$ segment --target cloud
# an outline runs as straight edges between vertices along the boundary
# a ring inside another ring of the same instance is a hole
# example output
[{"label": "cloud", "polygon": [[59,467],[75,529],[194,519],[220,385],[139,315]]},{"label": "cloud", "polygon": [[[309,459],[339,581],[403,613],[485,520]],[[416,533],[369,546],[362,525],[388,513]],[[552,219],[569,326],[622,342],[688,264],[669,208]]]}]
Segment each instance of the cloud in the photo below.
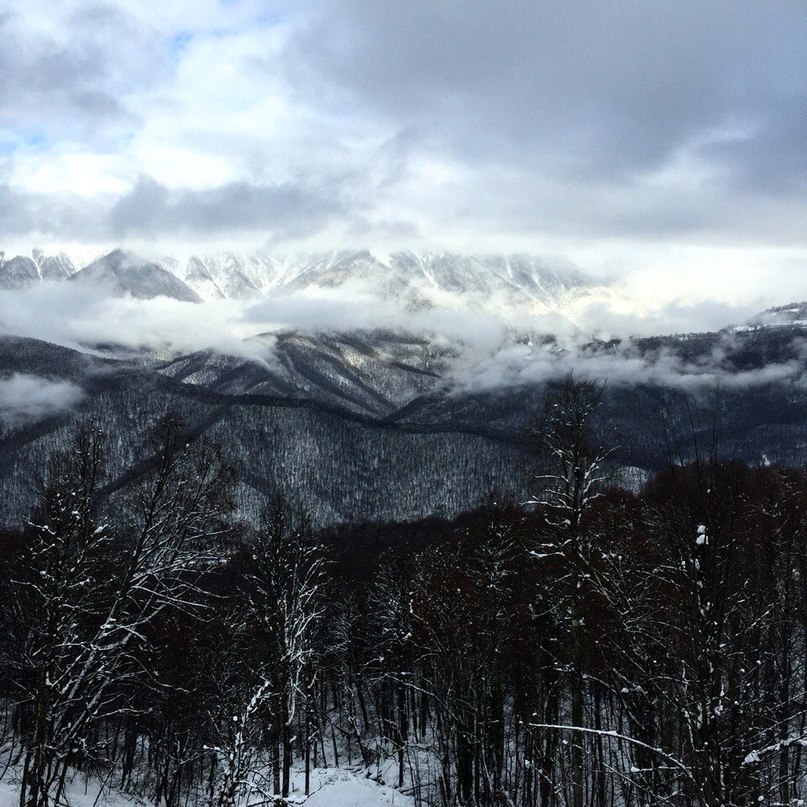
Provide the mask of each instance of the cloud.
[{"label": "cloud", "polygon": [[294,182],[270,186],[259,186],[244,182],[233,183],[207,190],[169,189],[149,177],[141,177],[133,189],[114,204],[109,215],[112,235],[125,236],[131,235],[155,237],[180,233],[191,235],[214,232],[260,231],[276,239],[318,231],[326,220],[340,211],[339,188],[315,187],[309,188]]},{"label": "cloud", "polygon": [[[350,282],[336,288],[313,287],[272,295],[246,307],[244,319],[268,330],[337,331],[369,329],[392,329],[427,338],[436,346],[447,349],[449,358],[444,381],[447,388],[460,393],[538,384],[560,378],[571,372],[580,377],[603,380],[614,386],[642,384],[698,392],[719,386],[741,389],[778,383],[807,387],[807,371],[804,364],[805,342],[793,341],[793,359],[748,369],[735,366],[731,357],[737,347],[736,337],[728,329],[716,339],[711,352],[700,347],[696,352],[698,358],[689,360],[671,346],[656,348],[640,345],[639,338],[692,330],[713,331],[747,320],[753,309],[711,302],[688,305],[675,302],[652,309],[640,309],[638,302],[618,298],[582,298],[579,307],[571,306],[568,313],[577,314],[580,324],[559,312],[537,313],[531,306],[494,305],[490,298],[444,294],[438,306],[412,311],[403,309],[397,302],[380,296],[378,290],[360,282]],[[620,312],[614,308],[620,304],[629,306]],[[685,345],[688,337],[682,336],[679,343]]]},{"label": "cloud", "polygon": [[[316,5],[308,27],[299,31],[298,57],[316,66],[316,76],[374,112],[405,121],[464,160],[540,164],[541,169],[594,182],[604,177],[624,177],[663,165],[678,148],[702,137],[718,137],[726,127],[775,120],[778,103],[805,88],[803,49],[798,44],[807,24],[807,14],[798,0],[765,5],[727,0],[705,4],[692,0],[672,6],[629,0],[606,4],[575,0],[561,8],[546,0],[513,2],[494,6],[484,1],[434,3],[418,0],[399,6],[327,0]],[[802,129],[790,120],[788,129],[795,133]]]},{"label": "cloud", "polygon": [[135,122],[121,99],[134,84],[143,87],[159,78],[161,59],[151,43],[148,30],[124,11],[106,3],[69,0],[56,6],[35,0],[23,3],[12,1],[0,22],[4,44],[0,58],[0,125],[21,129],[41,141],[78,138],[100,145]]},{"label": "cloud", "polygon": [[75,384],[64,381],[55,381],[37,376],[25,374],[15,374],[8,378],[0,379],[0,421],[9,424],[17,424],[24,421],[41,419],[71,408],[77,404],[83,396],[83,390]]},{"label": "cloud", "polygon": [[224,300],[198,304],[161,297],[146,300],[117,295],[103,285],[65,282],[45,282],[31,288],[0,293],[0,332],[39,339],[77,349],[99,344],[116,345],[131,349],[146,348],[154,351],[187,352],[213,348],[232,355],[251,356],[255,351],[243,338],[254,333],[253,326],[243,327],[242,304]]},{"label": "cloud", "polygon": [[804,193],[807,183],[807,167],[803,158],[807,150],[807,135],[798,121],[807,105],[807,87],[803,86],[788,93],[772,96],[754,116],[755,124],[748,136],[730,138],[704,146],[702,150],[704,157],[723,167],[727,186],[744,194],[762,193],[769,197],[792,198]]},{"label": "cloud", "polygon": [[[803,360],[799,358],[745,370],[734,368],[721,348],[710,354],[699,354],[698,360],[688,360],[670,347],[653,350],[641,349],[630,340],[616,345],[584,343],[578,340],[559,345],[555,343],[522,344],[504,343],[487,355],[480,355],[472,350],[465,350],[451,369],[449,379],[454,393],[476,392],[499,388],[511,388],[557,380],[571,373],[579,378],[603,381],[614,387],[642,384],[697,393],[720,387],[734,389],[744,389],[772,384],[788,384],[802,389],[807,388],[807,373]],[[730,341],[731,337],[725,336],[723,342]]]},{"label": "cloud", "polygon": [[[0,294],[0,329],[74,346],[102,342],[185,351],[207,348],[266,358],[246,337],[263,330],[401,327],[461,348],[455,378],[480,388],[552,377],[571,368],[598,377],[681,385],[764,383],[767,377],[800,384],[799,367],[787,363],[748,373],[731,371],[718,356],[693,368],[669,354],[593,353],[581,346],[595,330],[622,336],[715,329],[744,321],[762,308],[802,298],[807,268],[807,142],[803,120],[807,97],[807,7],[802,0],[682,0],[678,3],[524,0],[495,4],[482,0],[414,0],[396,4],[346,0],[120,0],[9,0],[0,16],[0,249],[72,244],[148,246],[157,253],[217,246],[306,250],[362,244],[387,250],[403,247],[470,252],[525,252],[560,257],[611,281],[612,295],[571,301],[559,315],[496,297],[441,297],[437,308],[409,311],[365,284],[310,289],[251,302],[214,301],[197,307],[168,300],[140,301],[66,284]],[[512,343],[512,333],[554,333],[568,348],[563,354]]]},{"label": "cloud", "polygon": [[[112,289],[96,284],[46,282],[26,289],[0,293],[0,332],[37,338],[83,350],[102,345],[170,354],[209,350],[271,365],[274,360],[272,335],[288,329],[310,333],[373,330],[393,330],[427,338],[446,357],[445,387],[460,392],[524,386],[558,378],[571,371],[580,377],[606,379],[613,385],[644,384],[697,391],[716,385],[743,388],[777,382],[807,387],[804,365],[804,344],[794,346],[793,358],[750,369],[732,364],[738,338],[727,331],[711,341],[701,341],[693,359],[684,358],[688,351],[640,344],[635,337],[685,330],[713,330],[748,320],[749,310],[713,302],[687,304],[677,301],[650,308],[640,300],[624,297],[608,286],[587,285],[589,292],[555,311],[533,303],[515,304],[500,292],[454,293],[448,290],[418,289],[416,295],[388,294],[377,284],[354,278],[336,286],[315,285],[277,289],[257,300],[212,300],[196,304],[167,298],[143,299],[115,295]],[[251,339],[255,334],[267,334],[269,338]]]},{"label": "cloud", "polygon": [[43,238],[60,242],[90,240],[96,241],[109,235],[103,221],[106,212],[100,200],[79,198],[76,194],[68,193],[52,194],[22,190],[0,182],[0,236],[8,241],[17,242],[22,238]]},{"label": "cloud", "polygon": [[[801,0],[653,3],[631,0],[602,4],[574,0],[560,8],[547,0],[492,5],[482,0],[389,4],[344,0],[284,0],[270,6],[257,0],[100,3],[93,0],[12,0],[0,24],[5,41],[0,57],[0,184],[4,198],[0,237],[17,243],[101,240],[191,242],[235,239],[255,247],[268,241],[330,247],[362,242],[371,246],[425,246],[477,251],[615,252],[623,268],[651,246],[659,256],[672,244],[753,251],[763,277],[770,268],[763,253],[774,246],[791,248],[803,260],[807,252],[802,224],[806,215],[803,109],[807,98],[807,12]],[[733,270],[726,255],[699,275],[709,283]]]},{"label": "cloud", "polygon": [[261,241],[277,243],[319,232],[326,223],[344,210],[339,188],[325,185],[309,187],[295,182],[267,187],[240,181],[208,190],[170,189],[148,177],[140,177],[132,189],[119,196],[107,193],[90,199],[82,198],[76,193],[51,194],[23,191],[0,183],[0,238],[17,242],[23,237],[32,236],[58,242],[87,240],[115,244],[133,239],[157,242],[162,238],[215,239],[217,235],[231,236],[238,233],[260,233]]}]

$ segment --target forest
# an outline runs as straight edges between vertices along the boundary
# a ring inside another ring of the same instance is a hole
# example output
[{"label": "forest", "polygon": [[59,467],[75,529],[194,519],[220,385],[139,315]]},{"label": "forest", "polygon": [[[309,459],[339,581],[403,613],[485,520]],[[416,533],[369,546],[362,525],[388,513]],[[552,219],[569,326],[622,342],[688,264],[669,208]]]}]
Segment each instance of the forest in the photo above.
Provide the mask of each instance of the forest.
[{"label": "forest", "polygon": [[281,498],[270,502],[257,523],[243,523],[233,503],[234,475],[214,443],[189,437],[181,422],[169,416],[154,430],[151,460],[127,486],[110,489],[105,476],[105,446],[115,437],[90,419],[77,425],[67,445],[55,446],[37,482],[39,505],[17,528],[0,534],[0,777],[12,782],[21,807],[64,806],[70,781],[91,776],[105,787],[164,807],[271,807],[305,803],[313,770],[346,767],[394,788],[418,807],[623,807],[803,804],[807,784],[807,472],[763,463],[757,467],[717,454],[708,434],[692,432],[692,448],[634,491],[612,485],[610,456],[615,447],[600,414],[603,385],[569,377],[554,387],[526,441],[534,493],[527,502],[495,489],[474,510],[451,520],[435,517],[406,524],[351,524],[316,530]]}]

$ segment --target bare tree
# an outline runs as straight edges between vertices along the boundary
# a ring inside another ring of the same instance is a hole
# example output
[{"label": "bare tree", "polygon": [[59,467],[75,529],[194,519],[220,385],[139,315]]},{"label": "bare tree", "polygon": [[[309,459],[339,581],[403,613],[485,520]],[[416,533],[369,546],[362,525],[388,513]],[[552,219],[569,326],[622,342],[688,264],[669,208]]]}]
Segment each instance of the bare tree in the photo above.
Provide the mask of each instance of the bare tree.
[{"label": "bare tree", "polygon": [[70,447],[52,458],[42,489],[42,509],[30,523],[27,552],[15,581],[14,606],[28,636],[17,657],[21,686],[20,708],[25,714],[25,759],[20,804],[35,807],[62,803],[70,764],[96,759],[104,750],[94,742],[94,728],[102,721],[132,710],[125,697],[126,686],[149,687],[152,682],[139,652],[146,643],[149,627],[166,609],[198,609],[201,591],[196,583],[213,561],[211,542],[227,528],[222,519],[229,508],[230,475],[211,446],[191,446],[184,440],[180,424],[168,420],[157,434],[154,468],[137,492],[127,523],[115,523],[107,501],[99,497],[103,468],[102,433],[89,423],[77,429]]},{"label": "bare tree", "polygon": [[306,526],[293,525],[285,504],[278,499],[263,515],[260,525],[243,551],[244,612],[240,628],[248,638],[248,657],[242,701],[223,734],[228,744],[222,751],[226,761],[220,803],[233,805],[239,786],[247,781],[252,760],[249,745],[255,741],[256,732],[268,739],[273,775],[274,797],[287,798],[290,790],[293,727],[301,706],[306,704],[313,681],[318,626],[322,616],[325,558],[322,548],[311,542]]},{"label": "bare tree", "polygon": [[[538,487],[533,503],[544,508],[547,514],[548,533],[533,554],[538,561],[550,557],[560,561],[561,574],[557,584],[565,593],[559,599],[553,591],[550,602],[555,609],[559,603],[566,610],[569,629],[571,712],[571,726],[584,728],[584,672],[586,637],[582,604],[584,583],[588,576],[593,537],[588,529],[587,519],[605,481],[604,465],[610,451],[601,444],[596,429],[605,385],[593,380],[577,380],[570,373],[547,399],[538,434],[538,450],[542,468],[534,477]],[[579,734],[571,740],[571,782],[573,807],[583,807],[585,782],[583,738]]]}]

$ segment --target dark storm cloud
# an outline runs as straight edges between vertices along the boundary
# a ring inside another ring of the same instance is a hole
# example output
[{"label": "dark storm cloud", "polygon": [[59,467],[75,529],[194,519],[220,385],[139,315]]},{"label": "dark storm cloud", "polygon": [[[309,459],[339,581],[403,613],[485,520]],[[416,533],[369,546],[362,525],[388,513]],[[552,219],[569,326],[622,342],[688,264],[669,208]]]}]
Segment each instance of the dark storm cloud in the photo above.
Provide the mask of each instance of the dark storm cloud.
[{"label": "dark storm cloud", "polygon": [[785,197],[802,194],[807,190],[807,126],[803,123],[807,117],[807,87],[802,92],[789,96],[771,99],[765,112],[757,115],[758,124],[752,138],[729,140],[704,147],[703,152],[705,157],[725,166],[728,175],[727,184],[733,189],[743,192],[758,192],[772,196],[781,196]]},{"label": "dark storm cloud", "polygon": [[[769,189],[790,173],[804,174],[803,123],[787,110],[805,113],[807,6],[799,0],[763,4],[731,0],[661,3],[631,0],[608,4],[577,0],[562,4],[540,0],[516,0],[504,3],[416,0],[406,3],[340,2],[325,3],[323,15],[310,26],[298,49],[315,67],[318,75],[367,108],[416,127],[436,145],[474,162],[512,161],[541,172],[590,180],[624,178],[661,167],[679,148],[734,128],[747,129],[747,137],[726,149],[723,158],[738,175],[756,177],[761,190]],[[752,170],[758,162],[770,170]],[[768,152],[778,142],[777,156]]]},{"label": "dark storm cloud", "polygon": [[267,230],[281,237],[306,234],[316,230],[341,209],[335,190],[324,187],[308,187],[298,184],[259,186],[241,182],[229,184],[209,190],[170,190],[149,177],[141,177],[131,192],[119,200],[111,210],[110,221],[112,233],[120,236],[133,235],[156,237],[174,233],[207,233],[211,231]]},{"label": "dark storm cloud", "polygon": [[14,241],[34,233],[67,240],[83,238],[102,238],[108,235],[102,221],[107,211],[101,201],[84,199],[71,194],[49,194],[26,192],[0,183],[0,239]]}]

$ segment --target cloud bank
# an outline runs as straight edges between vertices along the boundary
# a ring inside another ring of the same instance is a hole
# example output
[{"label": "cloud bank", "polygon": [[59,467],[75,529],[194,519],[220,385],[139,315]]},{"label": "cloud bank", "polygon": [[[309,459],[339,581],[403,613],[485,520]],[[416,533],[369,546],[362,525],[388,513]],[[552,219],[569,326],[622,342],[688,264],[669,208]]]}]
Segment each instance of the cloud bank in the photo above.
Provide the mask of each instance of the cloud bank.
[{"label": "cloud bank", "polygon": [[75,406],[82,398],[84,394],[80,387],[72,383],[64,381],[56,381],[28,374],[15,374],[8,378],[0,379],[0,422],[9,425],[16,425],[27,420],[39,420]]},{"label": "cloud bank", "polygon": [[[273,335],[289,330],[307,333],[392,330],[426,338],[447,357],[443,386],[456,392],[472,392],[542,383],[572,372],[580,377],[603,379],[614,385],[644,383],[693,391],[719,385],[738,388],[779,382],[807,388],[807,341],[795,342],[792,357],[751,371],[731,364],[740,337],[728,330],[696,352],[698,359],[685,360],[669,341],[664,347],[641,347],[634,338],[674,332],[676,324],[697,322],[704,332],[748,320],[749,311],[715,303],[686,307],[679,304],[647,310],[640,301],[619,297],[581,297],[562,310],[537,313],[532,306],[510,307],[470,294],[443,294],[441,306],[409,311],[365,282],[350,280],[337,287],[311,286],[290,291],[275,291],[257,300],[214,300],[196,304],[167,298],[139,299],[115,294],[101,284],[47,282],[25,289],[0,293],[0,333],[32,337],[81,350],[146,351],[166,356],[210,350],[271,366],[276,362]],[[46,382],[20,378],[8,383],[3,405],[13,420],[23,416],[26,399],[33,408],[71,406],[80,391]]]},{"label": "cloud bank", "polygon": [[449,377],[454,392],[477,392],[538,384],[560,379],[570,373],[579,378],[602,381],[614,387],[642,384],[696,393],[717,388],[741,389],[772,384],[784,384],[807,390],[807,340],[801,339],[795,343],[797,356],[789,360],[746,370],[734,368],[726,358],[725,351],[733,337],[726,335],[720,348],[700,357],[697,361],[688,361],[669,347],[641,353],[631,341],[611,346],[574,343],[560,347],[555,344],[534,345],[516,344],[503,345],[486,356],[463,353],[459,362],[452,367]]},{"label": "cloud bank", "polygon": [[544,251],[576,257],[587,267],[653,279],[681,273],[677,283],[732,300],[751,289],[790,288],[807,276],[807,144],[803,122],[807,99],[807,7],[799,0],[655,3],[627,0],[601,4],[578,0],[559,5],[548,0],[376,3],[353,0],[197,0],[123,0],[112,5],[94,0],[9,0],[0,21],[0,242],[8,249],[71,242],[201,243],[432,246],[474,251]]}]

